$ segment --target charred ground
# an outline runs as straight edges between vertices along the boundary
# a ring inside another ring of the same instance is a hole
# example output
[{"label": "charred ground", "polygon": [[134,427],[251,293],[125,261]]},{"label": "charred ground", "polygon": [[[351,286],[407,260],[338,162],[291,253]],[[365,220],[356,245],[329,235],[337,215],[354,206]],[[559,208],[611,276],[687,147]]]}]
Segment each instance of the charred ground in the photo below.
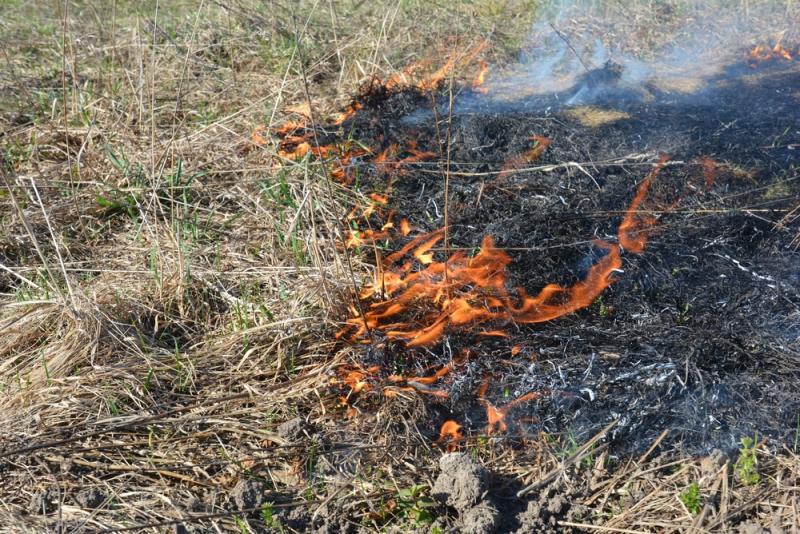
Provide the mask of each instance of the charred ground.
[{"label": "charred ground", "polygon": [[[504,324],[511,339],[488,341],[473,331],[452,329],[443,343],[421,350],[383,341],[364,351],[363,366],[380,364],[386,373],[417,374],[448,361],[462,349],[471,348],[469,361],[449,384],[449,400],[435,403],[427,431],[434,437],[442,420],[454,419],[476,432],[487,423],[473,391],[489,376],[494,400],[510,400],[532,391],[547,392],[541,399],[515,409],[516,434],[569,431],[588,438],[615,417],[621,420],[614,434],[618,452],[642,452],[665,429],[671,429],[671,438],[695,453],[734,448],[742,436],[762,432],[786,444],[794,437],[800,369],[796,326],[800,304],[798,254],[789,246],[796,231],[779,223],[797,198],[798,69],[766,64],[755,68],[743,63],[728,68],[696,93],[671,93],[649,86],[632,102],[629,91],[617,100],[613,84],[585,107],[558,105],[581,86],[542,101],[528,112],[496,111],[488,98],[483,112],[441,115],[446,93],[431,97],[416,93],[370,94],[360,115],[344,125],[349,135],[381,149],[414,141],[420,149],[443,154],[450,136],[449,191],[450,250],[476,249],[487,234],[512,256],[510,284],[534,293],[548,282],[570,284],[584,277],[589,266],[604,254],[590,241],[613,236],[638,184],[661,153],[672,158],[654,182],[654,195],[666,207],[683,196],[680,208],[662,210],[643,255],[625,254],[623,272],[590,309],[534,326]],[[410,164],[401,177],[389,179],[379,165],[366,167],[359,181],[364,190],[391,191],[391,205],[420,229],[431,231],[444,226],[446,160]],[[531,135],[545,136],[551,142],[539,159],[498,177],[507,160],[531,147]],[[589,114],[618,109],[624,115],[599,126],[587,125],[576,111]],[[512,357],[511,346],[523,347]]]}]

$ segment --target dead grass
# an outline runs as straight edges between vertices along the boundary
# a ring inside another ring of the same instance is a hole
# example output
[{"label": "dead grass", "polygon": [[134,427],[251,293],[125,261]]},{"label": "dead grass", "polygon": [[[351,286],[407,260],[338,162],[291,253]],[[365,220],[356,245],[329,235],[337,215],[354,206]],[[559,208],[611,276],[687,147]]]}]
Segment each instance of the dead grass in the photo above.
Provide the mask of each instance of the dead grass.
[{"label": "dead grass", "polygon": [[630,115],[624,112],[617,110],[604,109],[591,106],[579,106],[568,110],[567,115],[573,118],[583,125],[590,127],[595,128],[624,119],[629,117]]},{"label": "dead grass", "polygon": [[[351,294],[351,274],[337,242],[337,222],[358,199],[354,190],[327,186],[319,167],[307,161],[274,166],[275,147],[253,144],[250,134],[257,125],[279,123],[287,106],[305,101],[300,73],[307,74],[317,114],[332,114],[373,74],[383,75],[460,40],[489,37],[495,59],[503,60],[520,43],[535,12],[533,2],[479,2],[432,10],[427,2],[375,3],[250,2],[244,1],[57,3],[57,7],[8,1],[0,18],[0,129],[2,186],[0,197],[0,427],[6,429],[0,441],[0,523],[9,531],[92,531],[129,528],[156,533],[181,520],[208,531],[263,529],[239,510],[231,496],[243,480],[262,480],[276,500],[275,511],[300,507],[314,513],[335,500],[354,504],[353,521],[376,528],[406,520],[394,513],[381,517],[382,503],[412,483],[429,484],[437,452],[408,415],[425,412],[418,397],[387,400],[380,410],[347,423],[328,385],[336,367],[353,355],[331,341]],[[625,463],[619,471],[606,471],[609,458],[595,457],[597,493],[590,497],[600,523],[612,528],[651,530],[701,522],[682,510],[675,495],[692,480],[700,480],[705,495],[724,503],[702,517],[705,532],[715,520],[723,526],[743,506],[787,527],[797,520],[798,459],[792,454],[771,456],[762,448],[764,484],[753,490],[730,486],[720,470],[702,477],[697,463],[683,458],[672,473],[666,461]],[[545,446],[524,453],[497,440],[475,443],[475,454],[498,472],[532,479],[562,462]],[[299,444],[278,433],[278,425],[299,415],[315,427]],[[82,506],[75,497],[88,489],[100,492],[96,505]],[[368,274],[369,266],[355,255],[350,264],[358,281]],[[645,493],[638,505],[621,505],[636,490]]]}]

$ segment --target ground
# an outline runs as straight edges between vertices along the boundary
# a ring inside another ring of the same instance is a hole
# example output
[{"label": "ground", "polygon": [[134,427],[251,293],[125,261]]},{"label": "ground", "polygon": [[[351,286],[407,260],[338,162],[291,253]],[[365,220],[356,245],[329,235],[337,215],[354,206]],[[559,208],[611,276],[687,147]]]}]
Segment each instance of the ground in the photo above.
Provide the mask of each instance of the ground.
[{"label": "ground", "polygon": [[[552,140],[538,163],[555,169],[511,174],[496,189],[484,189],[478,176],[452,180],[452,246],[473,250],[488,233],[502,246],[523,245],[510,268],[511,287],[535,280],[572,284],[601,256],[591,245],[544,257],[532,247],[572,237],[614,235],[623,211],[659,154],[612,168],[556,167],[586,154],[648,153],[650,146],[671,147],[674,162],[711,154],[723,163],[710,197],[693,196],[687,208],[651,236],[650,250],[626,263],[624,277],[588,309],[540,328],[522,327],[512,340],[482,343],[483,358],[462,373],[462,403],[445,404],[412,388],[390,397],[381,392],[389,371],[408,374],[442,364],[441,353],[405,351],[404,345],[367,346],[336,336],[352,313],[354,288],[367,285],[377,264],[373,247],[342,248],[345,218],[354,206],[370,205],[369,193],[384,191],[377,172],[344,186],[312,158],[281,158],[277,127],[302,118],[310,102],[319,143],[409,139],[417,131],[421,149],[443,155],[428,103],[433,93],[446,113],[450,87],[469,92],[480,60],[497,69],[517,64],[546,8],[533,1],[475,2],[431,6],[429,2],[61,2],[51,5],[4,0],[0,10],[0,221],[0,478],[0,527],[8,532],[130,530],[149,532],[263,531],[584,532],[712,531],[781,532],[798,528],[798,411],[790,389],[798,371],[784,355],[797,347],[796,222],[788,215],[797,202],[791,91],[785,91],[760,115],[742,88],[757,86],[772,94],[797,80],[790,73],[720,89],[743,99],[734,109],[720,109],[711,124],[695,117],[709,102],[693,102],[688,125],[658,106],[638,109],[638,93],[623,110],[577,109],[551,120],[535,109],[489,122],[466,115],[454,117],[453,173],[496,173],[507,157],[532,148],[523,137],[535,132]],[[519,340],[529,343],[518,358],[536,353],[568,373],[595,360],[585,384],[605,386],[610,401],[571,418],[586,392],[562,401],[542,399],[532,409],[552,417],[527,423],[518,412],[509,432],[486,433],[486,405],[559,378],[518,372],[483,400],[472,394],[490,367],[518,369],[520,361],[502,356]],[[327,128],[353,99],[417,61],[432,71],[454,53],[479,47],[479,56],[449,72],[435,91],[416,89],[374,96],[382,118],[398,118],[382,130],[358,115],[342,128]],[[643,55],[678,36],[695,3],[667,1],[601,9],[624,22],[612,36]],[[674,389],[646,389],[647,375],[635,376],[643,395],[624,397],[625,388],[607,377],[639,363],[688,366],[690,360],[664,356],[684,343],[718,359],[691,361],[693,374],[723,379],[694,397],[670,397]],[[420,232],[441,227],[444,181],[419,165],[391,193],[391,206]],[[377,363],[384,367],[360,400],[342,380],[342,371]],[[633,426],[607,416],[637,399],[663,400],[670,410],[650,410]],[[713,397],[741,427],[695,435]],[[449,416],[461,422],[467,435],[457,443],[437,443],[439,425]],[[700,261],[674,253],[682,245],[695,252],[718,237],[724,245]],[[729,210],[710,227],[695,217],[708,203]],[[742,1],[735,8],[755,18],[772,2]],[[664,185],[685,179],[685,167],[667,165]],[[788,216],[740,211],[757,201]],[[749,129],[725,128],[743,108]],[[425,106],[429,115],[402,122],[408,108]],[[593,218],[569,216],[588,197]],[[738,281],[740,293],[718,281],[720,272]],[[646,336],[630,326],[655,316]],[[492,154],[470,149],[503,138]],[[558,202],[549,202],[564,179],[571,183]],[[424,184],[432,203],[421,206],[417,194]],[[748,131],[760,139],[740,150]],[[706,290],[698,299],[685,292],[700,285]],[[779,16],[797,17],[789,2]],[[576,346],[567,356],[561,342]]]}]

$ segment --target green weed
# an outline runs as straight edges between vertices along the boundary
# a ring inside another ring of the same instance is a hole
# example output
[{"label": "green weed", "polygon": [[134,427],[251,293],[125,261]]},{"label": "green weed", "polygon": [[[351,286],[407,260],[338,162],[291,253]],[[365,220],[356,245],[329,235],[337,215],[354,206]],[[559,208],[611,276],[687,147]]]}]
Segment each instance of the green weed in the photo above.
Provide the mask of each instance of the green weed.
[{"label": "green weed", "polygon": [[701,497],[699,485],[695,480],[679,497],[680,500],[692,515],[698,515],[701,509]]},{"label": "green weed", "polygon": [[284,532],[284,530],[279,520],[275,516],[273,507],[273,503],[267,501],[262,507],[260,513],[263,522],[265,527],[273,531]]},{"label": "green weed", "polygon": [[741,439],[741,446],[739,450],[739,456],[734,466],[734,472],[739,481],[745,485],[756,485],[760,480],[760,476],[757,463],[756,448],[758,442],[756,433],[755,438],[745,437]]}]

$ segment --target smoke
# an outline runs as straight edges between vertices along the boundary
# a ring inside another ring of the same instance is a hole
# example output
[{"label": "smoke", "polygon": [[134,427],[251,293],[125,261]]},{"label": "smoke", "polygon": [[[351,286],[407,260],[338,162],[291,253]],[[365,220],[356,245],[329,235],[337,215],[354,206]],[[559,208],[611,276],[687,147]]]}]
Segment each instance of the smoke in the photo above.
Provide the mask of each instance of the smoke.
[{"label": "smoke", "polygon": [[463,94],[456,103],[455,113],[543,110],[580,105],[613,105],[621,108],[634,103],[638,104],[666,98],[673,99],[701,95],[706,98],[713,92],[714,86],[749,73],[745,60],[747,52],[759,43],[771,46],[779,42],[797,43],[800,18],[800,3],[793,1],[719,1],[691,2],[684,0],[613,2],[576,1],[552,2],[540,9],[540,15],[526,39],[516,62],[506,67],[493,69],[485,86],[485,94]]}]

